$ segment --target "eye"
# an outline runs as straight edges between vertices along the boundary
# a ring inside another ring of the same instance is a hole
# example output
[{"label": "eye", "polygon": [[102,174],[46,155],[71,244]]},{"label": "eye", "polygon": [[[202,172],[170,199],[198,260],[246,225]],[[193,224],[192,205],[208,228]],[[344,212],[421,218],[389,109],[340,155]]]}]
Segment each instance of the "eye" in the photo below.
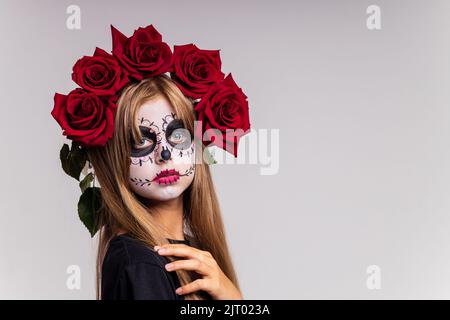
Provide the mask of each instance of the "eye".
[{"label": "eye", "polygon": [[137,150],[138,149],[143,149],[151,146],[155,143],[153,141],[146,138],[143,138],[139,144],[136,144],[132,147]]},{"label": "eye", "polygon": [[178,119],[175,119],[168,124],[166,130],[166,139],[170,145],[178,149],[186,149],[190,147],[191,143],[191,137],[190,133],[183,125],[182,121]]},{"label": "eye", "polygon": [[168,138],[170,142],[171,142],[174,144],[179,144],[184,142],[187,138],[186,134],[183,129],[175,129],[171,134],[169,138]]},{"label": "eye", "polygon": [[169,137],[168,136],[167,140],[169,144],[178,149],[185,149],[189,148],[191,144],[191,140],[189,131],[186,129],[182,128],[178,128],[178,129],[173,130]]},{"label": "eye", "polygon": [[131,156],[134,157],[140,157],[145,156],[149,154],[153,151],[155,147],[157,142],[157,138],[156,133],[147,127],[143,126],[139,127],[142,137],[141,141],[138,143],[134,143],[131,148]]}]

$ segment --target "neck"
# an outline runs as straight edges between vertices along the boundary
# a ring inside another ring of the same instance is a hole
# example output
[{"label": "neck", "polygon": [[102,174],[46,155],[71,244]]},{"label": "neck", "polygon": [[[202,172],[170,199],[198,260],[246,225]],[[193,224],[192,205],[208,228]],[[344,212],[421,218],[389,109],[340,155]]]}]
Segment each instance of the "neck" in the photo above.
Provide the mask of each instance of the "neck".
[{"label": "neck", "polygon": [[185,240],[184,236],[183,223],[183,199],[181,194],[179,197],[172,199],[164,201],[152,201],[152,207],[154,210],[154,217],[157,222],[165,229],[167,233],[166,237],[171,239],[178,240]]}]

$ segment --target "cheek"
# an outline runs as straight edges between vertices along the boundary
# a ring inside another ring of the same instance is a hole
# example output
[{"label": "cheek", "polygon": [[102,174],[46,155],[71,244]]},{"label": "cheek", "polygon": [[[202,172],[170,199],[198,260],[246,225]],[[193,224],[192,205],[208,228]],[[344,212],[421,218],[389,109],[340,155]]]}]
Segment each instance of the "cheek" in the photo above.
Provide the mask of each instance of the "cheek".
[{"label": "cheek", "polygon": [[151,181],[157,172],[157,166],[153,163],[145,162],[140,165],[138,164],[130,164],[130,185],[133,190],[138,193],[142,195],[141,192],[142,190],[150,187],[153,183]]},{"label": "cheek", "polygon": [[154,163],[150,163],[146,162],[148,163],[142,163],[141,165],[137,164],[138,165],[131,164],[130,167],[130,177],[145,177],[149,178],[153,176],[157,173],[157,167]]},{"label": "cheek", "polygon": [[184,166],[189,166],[193,164],[195,160],[195,152],[196,154],[195,146],[194,142],[186,149],[178,149],[174,147],[170,147],[170,149],[172,156],[172,163],[173,165]]}]

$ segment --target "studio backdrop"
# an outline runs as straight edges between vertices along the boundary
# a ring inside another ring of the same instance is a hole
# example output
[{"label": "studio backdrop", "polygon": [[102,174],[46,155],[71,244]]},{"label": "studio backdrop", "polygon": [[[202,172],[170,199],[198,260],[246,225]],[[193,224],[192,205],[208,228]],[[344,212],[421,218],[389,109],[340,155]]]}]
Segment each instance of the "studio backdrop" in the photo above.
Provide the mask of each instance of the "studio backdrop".
[{"label": "studio backdrop", "polygon": [[59,156],[61,147],[67,141],[51,114],[55,92],[67,93],[74,88],[71,73],[74,62],[82,56],[92,55],[96,47],[111,51],[111,24],[129,36],[138,27],[153,24],[170,45],[194,43],[200,48],[220,51],[224,74],[231,73],[248,98],[252,131],[241,138],[237,159],[219,148],[210,148],[217,163],[210,166],[224,220],[227,239],[244,299],[375,299],[450,298],[450,2],[446,0],[420,1],[395,0],[241,1],[97,1],[3,0],[0,4],[1,59],[0,63],[2,175],[0,210],[0,299],[95,299],[95,265],[97,241],[80,221],[77,206],[80,190],[78,184],[62,170]]}]

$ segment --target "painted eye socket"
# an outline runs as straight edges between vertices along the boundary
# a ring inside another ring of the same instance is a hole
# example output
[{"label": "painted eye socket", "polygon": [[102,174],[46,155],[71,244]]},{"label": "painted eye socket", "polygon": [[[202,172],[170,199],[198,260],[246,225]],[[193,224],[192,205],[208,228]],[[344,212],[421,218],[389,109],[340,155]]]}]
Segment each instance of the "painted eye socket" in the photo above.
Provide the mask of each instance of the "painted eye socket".
[{"label": "painted eye socket", "polygon": [[179,128],[174,130],[173,130],[169,137],[167,139],[170,145],[177,149],[183,150],[189,148],[191,144],[191,139],[190,134],[188,130],[183,128]]},{"label": "painted eye socket", "polygon": [[142,137],[140,143],[136,143],[132,145],[131,150],[131,156],[134,157],[140,157],[145,156],[151,153],[154,149],[157,143],[157,137],[155,132],[151,131],[148,127],[142,126],[139,127]]},{"label": "painted eye socket", "polygon": [[177,149],[183,150],[189,148],[191,144],[191,135],[189,131],[185,129],[181,121],[176,119],[168,124],[166,131],[166,139],[170,145]]}]

